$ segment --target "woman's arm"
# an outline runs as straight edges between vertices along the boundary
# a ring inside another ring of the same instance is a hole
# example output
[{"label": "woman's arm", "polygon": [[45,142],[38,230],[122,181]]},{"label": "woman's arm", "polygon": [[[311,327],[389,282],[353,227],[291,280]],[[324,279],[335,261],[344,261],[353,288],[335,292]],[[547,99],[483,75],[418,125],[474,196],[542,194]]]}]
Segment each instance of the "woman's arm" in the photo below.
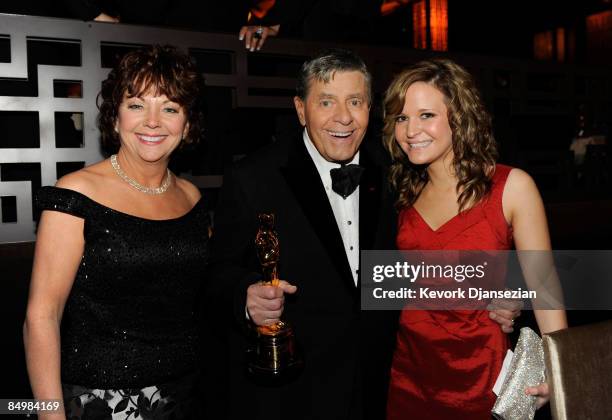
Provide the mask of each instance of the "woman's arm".
[{"label": "woman's arm", "polygon": [[[551,245],[544,206],[538,190],[532,178],[524,171],[517,169],[513,169],[508,177],[503,197],[503,203],[504,211],[513,229],[514,241],[527,286],[538,293],[538,299],[546,300],[550,305],[559,308],[563,303],[561,287],[555,271],[551,253]],[[534,313],[541,333],[545,334],[568,327],[565,310],[561,309],[535,309]],[[534,301],[534,307],[539,306]]]},{"label": "woman's arm", "polygon": [[[65,303],[71,289],[84,247],[83,229],[84,223],[83,219],[63,213],[52,211],[43,211],[39,224],[26,318],[24,324],[24,342],[28,372],[34,397],[38,399],[62,399],[60,368],[60,324]],[[60,418],[58,414],[39,415],[39,418]]]},{"label": "woman's arm", "polygon": [[[503,196],[503,203],[504,213],[512,227],[515,244],[527,286],[532,290],[536,290],[538,296],[556,305],[562,304],[563,300],[561,287],[558,280],[551,253],[551,245],[544,206],[538,190],[532,178],[524,171],[514,168],[509,174]],[[545,334],[568,327],[565,309],[533,309],[541,333]],[[526,388],[525,393],[537,397],[536,404],[539,409],[549,401],[549,390],[547,382],[536,386]],[[544,251],[535,253],[529,251]]]}]

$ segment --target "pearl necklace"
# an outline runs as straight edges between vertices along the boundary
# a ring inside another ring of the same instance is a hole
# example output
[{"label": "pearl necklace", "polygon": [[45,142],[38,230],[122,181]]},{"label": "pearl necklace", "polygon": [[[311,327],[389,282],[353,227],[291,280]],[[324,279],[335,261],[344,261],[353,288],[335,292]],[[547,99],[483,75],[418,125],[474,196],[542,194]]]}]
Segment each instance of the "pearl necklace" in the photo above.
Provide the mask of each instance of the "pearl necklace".
[{"label": "pearl necklace", "polygon": [[137,190],[146,194],[153,195],[157,195],[162,194],[167,191],[171,183],[172,177],[171,173],[169,169],[167,169],[167,175],[164,181],[160,187],[152,188],[154,187],[147,187],[140,184],[135,180],[127,175],[121,168],[117,160],[117,155],[115,154],[110,157],[111,164],[113,168],[117,175],[125,181],[131,186]]}]

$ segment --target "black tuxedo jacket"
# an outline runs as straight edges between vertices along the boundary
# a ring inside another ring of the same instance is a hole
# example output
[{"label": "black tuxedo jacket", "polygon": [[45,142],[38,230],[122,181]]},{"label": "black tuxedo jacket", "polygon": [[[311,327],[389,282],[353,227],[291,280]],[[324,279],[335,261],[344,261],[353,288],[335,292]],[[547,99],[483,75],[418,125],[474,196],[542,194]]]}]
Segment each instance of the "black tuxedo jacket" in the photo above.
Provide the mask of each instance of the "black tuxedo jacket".
[{"label": "black tuxedo jacket", "polygon": [[[226,173],[215,216],[211,261],[212,298],[225,318],[233,318],[233,325],[229,328],[229,417],[233,419],[254,418],[259,419],[383,419],[388,375],[395,336],[396,314],[361,311],[359,288],[355,286],[338,227],[317,170],[305,147],[301,133],[285,141],[281,141],[241,161]],[[247,287],[261,277],[254,244],[257,227],[257,213],[274,212],[280,245],[279,277],[297,286],[297,293],[285,297],[284,318],[292,324],[304,355],[305,365],[301,374],[294,380],[279,386],[262,386],[251,381],[245,371],[246,362],[245,309]],[[391,200],[386,192],[384,168],[373,146],[363,144],[359,161],[365,168],[360,185],[360,249],[392,249],[396,219]]]}]

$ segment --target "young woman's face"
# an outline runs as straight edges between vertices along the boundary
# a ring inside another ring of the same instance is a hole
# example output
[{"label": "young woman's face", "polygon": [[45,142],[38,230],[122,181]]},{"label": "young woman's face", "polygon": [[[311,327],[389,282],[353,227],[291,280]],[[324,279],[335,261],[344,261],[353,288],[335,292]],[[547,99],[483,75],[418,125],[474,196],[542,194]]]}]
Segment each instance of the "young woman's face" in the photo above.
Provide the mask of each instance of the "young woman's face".
[{"label": "young woman's face", "polygon": [[452,157],[452,132],[448,119],[448,113],[444,95],[436,87],[424,82],[415,82],[409,86],[406,92],[404,106],[401,113],[396,117],[395,130],[395,137],[398,144],[412,163],[418,165],[429,164]]}]

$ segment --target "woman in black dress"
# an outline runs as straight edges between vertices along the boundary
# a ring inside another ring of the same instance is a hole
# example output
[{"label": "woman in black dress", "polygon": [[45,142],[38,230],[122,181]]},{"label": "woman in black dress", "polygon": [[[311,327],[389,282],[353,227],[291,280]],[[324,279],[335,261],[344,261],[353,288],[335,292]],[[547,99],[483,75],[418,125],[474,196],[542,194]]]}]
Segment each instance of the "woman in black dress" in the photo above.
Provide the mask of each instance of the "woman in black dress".
[{"label": "woman in black dress", "polygon": [[175,176],[168,168],[169,157],[182,144],[198,141],[201,126],[200,95],[201,78],[189,58],[170,47],[153,46],[127,53],[103,83],[99,98],[100,114],[98,124],[104,144],[118,150],[110,158],[61,178],[54,187],[43,187],[36,199],[41,212],[24,334],[28,369],[34,396],[39,399],[64,399],[66,418],[170,418],[188,418],[197,412],[193,399],[197,372],[198,338],[196,320],[196,298],[207,258],[209,223],[208,215],[198,189],[187,181]]}]

